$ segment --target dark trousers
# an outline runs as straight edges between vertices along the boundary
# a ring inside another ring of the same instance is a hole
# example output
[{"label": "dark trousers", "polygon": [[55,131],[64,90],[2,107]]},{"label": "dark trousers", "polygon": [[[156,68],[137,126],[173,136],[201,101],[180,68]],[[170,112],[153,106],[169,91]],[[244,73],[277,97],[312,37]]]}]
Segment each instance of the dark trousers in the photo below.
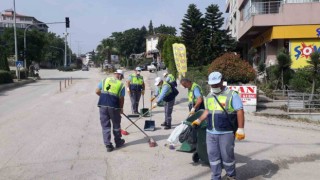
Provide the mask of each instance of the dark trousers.
[{"label": "dark trousers", "polygon": [[165,111],[165,121],[167,125],[171,126],[172,116],[173,107],[175,102],[175,97],[172,101],[166,102],[165,103],[165,107],[164,105]]},{"label": "dark trousers", "polygon": [[140,112],[138,110],[139,103],[141,96],[141,91],[131,91],[130,93],[131,107],[132,113],[136,113]]},{"label": "dark trousers", "polygon": [[234,177],[236,176],[235,161],[234,148],[235,142],[235,138],[233,133],[221,134],[212,134],[207,132],[206,138],[207,148],[208,158],[210,162],[211,172],[212,170],[212,175],[211,179],[216,180],[221,180],[222,164],[226,172],[227,176]]},{"label": "dark trousers", "polygon": [[111,141],[111,124],[112,122],[113,130],[114,140],[116,144],[120,141],[122,136],[121,133],[120,128],[121,130],[121,120],[120,109],[117,109],[109,107],[100,107],[99,112],[100,110],[100,120],[102,128],[102,131],[104,143],[105,145],[109,145],[112,144]]}]

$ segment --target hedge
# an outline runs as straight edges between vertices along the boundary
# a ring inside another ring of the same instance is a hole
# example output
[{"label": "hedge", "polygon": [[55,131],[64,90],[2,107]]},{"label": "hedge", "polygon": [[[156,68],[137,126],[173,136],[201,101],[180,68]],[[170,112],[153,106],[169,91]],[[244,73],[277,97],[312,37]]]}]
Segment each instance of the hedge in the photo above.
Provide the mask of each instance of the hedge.
[{"label": "hedge", "polygon": [[11,75],[9,71],[0,70],[0,84],[11,83],[13,82]]}]

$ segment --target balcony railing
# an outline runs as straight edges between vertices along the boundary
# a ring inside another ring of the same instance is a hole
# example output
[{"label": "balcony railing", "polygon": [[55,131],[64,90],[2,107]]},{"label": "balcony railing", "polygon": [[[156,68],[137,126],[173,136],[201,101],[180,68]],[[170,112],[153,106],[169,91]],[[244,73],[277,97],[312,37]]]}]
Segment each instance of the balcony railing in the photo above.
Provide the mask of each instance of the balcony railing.
[{"label": "balcony railing", "polygon": [[248,9],[246,13],[245,11],[244,21],[246,21],[252,17],[253,15],[260,14],[272,14],[279,13],[279,10],[280,6],[285,2],[281,1],[269,1],[267,2],[252,2],[252,4]]},{"label": "balcony railing", "polygon": [[246,21],[250,19],[253,15],[262,14],[274,14],[279,13],[280,6],[283,4],[296,3],[305,3],[320,2],[320,0],[277,0],[273,1],[257,2],[252,2],[251,0],[251,6],[247,6],[250,4],[248,3],[244,9],[244,21]]}]

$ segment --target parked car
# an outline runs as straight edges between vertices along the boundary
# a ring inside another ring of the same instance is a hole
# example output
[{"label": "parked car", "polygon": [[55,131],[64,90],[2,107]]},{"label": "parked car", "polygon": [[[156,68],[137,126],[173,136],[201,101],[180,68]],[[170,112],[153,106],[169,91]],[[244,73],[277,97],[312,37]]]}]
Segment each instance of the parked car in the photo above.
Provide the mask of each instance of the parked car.
[{"label": "parked car", "polygon": [[147,69],[149,72],[153,72],[157,70],[157,71],[164,70],[166,69],[166,65],[165,67],[164,63],[160,62],[159,64],[155,62],[152,62],[148,67],[147,65]]},{"label": "parked car", "polygon": [[82,69],[82,71],[89,71],[89,67],[87,66],[83,66]]}]

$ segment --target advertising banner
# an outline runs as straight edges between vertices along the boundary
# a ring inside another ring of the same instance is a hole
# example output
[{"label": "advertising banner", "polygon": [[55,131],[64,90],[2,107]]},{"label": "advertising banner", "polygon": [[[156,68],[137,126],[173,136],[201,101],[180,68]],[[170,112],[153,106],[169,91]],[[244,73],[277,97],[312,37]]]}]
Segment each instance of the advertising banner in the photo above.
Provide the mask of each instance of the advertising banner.
[{"label": "advertising banner", "polygon": [[308,65],[310,64],[306,61],[310,60],[310,55],[313,54],[311,53],[316,51],[320,52],[320,39],[293,39],[295,40],[290,40],[290,52],[291,56],[292,64],[291,68],[294,69],[302,68]]},{"label": "advertising banner", "polygon": [[175,62],[177,69],[179,73],[179,74],[183,74],[187,72],[187,62],[186,53],[186,49],[184,45],[184,44],[175,43],[171,46],[173,46],[173,50]]}]

